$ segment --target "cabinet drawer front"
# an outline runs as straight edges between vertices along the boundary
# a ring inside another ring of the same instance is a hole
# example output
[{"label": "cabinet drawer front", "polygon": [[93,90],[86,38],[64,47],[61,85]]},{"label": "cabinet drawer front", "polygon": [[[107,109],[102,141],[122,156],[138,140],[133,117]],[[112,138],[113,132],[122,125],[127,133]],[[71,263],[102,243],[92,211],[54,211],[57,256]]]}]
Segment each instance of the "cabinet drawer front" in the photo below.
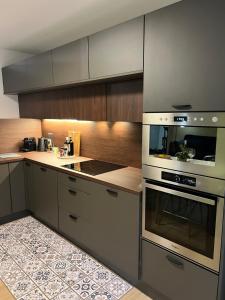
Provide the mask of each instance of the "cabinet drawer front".
[{"label": "cabinet drawer front", "polygon": [[174,300],[198,300],[202,299],[207,300],[217,300],[217,294],[218,276],[181,258],[146,241],[142,241],[142,280],[156,290],[157,290],[166,296]]},{"label": "cabinet drawer front", "polygon": [[69,187],[64,185],[59,185],[59,206],[65,209],[67,209],[75,213],[79,213],[79,215],[83,215],[87,214],[87,210],[89,199],[89,195],[73,187]]},{"label": "cabinet drawer front", "polygon": [[76,244],[76,242],[85,248],[92,249],[93,249],[93,245],[95,245],[95,230],[93,226],[82,217],[69,210],[64,209],[60,207],[59,210],[59,230],[64,234],[74,241]]}]

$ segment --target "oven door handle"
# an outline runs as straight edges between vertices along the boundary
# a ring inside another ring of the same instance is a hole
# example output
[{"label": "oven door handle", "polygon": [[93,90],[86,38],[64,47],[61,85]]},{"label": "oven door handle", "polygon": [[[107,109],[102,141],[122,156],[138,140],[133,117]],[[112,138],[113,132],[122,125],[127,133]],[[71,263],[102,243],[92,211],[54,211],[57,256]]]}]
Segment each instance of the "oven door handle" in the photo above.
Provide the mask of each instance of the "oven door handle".
[{"label": "oven door handle", "polygon": [[155,185],[156,184],[152,184],[144,183],[144,189],[147,188],[149,188],[157,191],[162,192],[169,194],[170,194],[181,197],[198,202],[209,205],[214,206],[216,205],[216,201],[215,200],[203,197],[194,195],[187,193],[178,191],[171,188],[167,188]]}]

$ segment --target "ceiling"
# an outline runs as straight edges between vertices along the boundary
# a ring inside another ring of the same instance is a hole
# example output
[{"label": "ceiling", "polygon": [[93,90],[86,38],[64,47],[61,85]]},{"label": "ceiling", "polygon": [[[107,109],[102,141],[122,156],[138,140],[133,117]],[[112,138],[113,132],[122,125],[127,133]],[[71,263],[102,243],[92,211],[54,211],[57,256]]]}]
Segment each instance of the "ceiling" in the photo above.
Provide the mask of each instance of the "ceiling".
[{"label": "ceiling", "polygon": [[149,12],[171,4],[181,0],[87,0],[9,0],[0,0],[0,48],[15,50],[30,53],[36,53],[48,50],[112,26]]}]

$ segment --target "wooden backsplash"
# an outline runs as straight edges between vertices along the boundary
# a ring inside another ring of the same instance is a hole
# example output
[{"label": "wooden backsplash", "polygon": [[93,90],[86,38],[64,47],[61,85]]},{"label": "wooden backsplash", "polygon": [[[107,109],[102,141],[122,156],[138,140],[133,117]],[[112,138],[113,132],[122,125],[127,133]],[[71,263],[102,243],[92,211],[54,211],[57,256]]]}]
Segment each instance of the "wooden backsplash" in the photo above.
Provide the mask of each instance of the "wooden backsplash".
[{"label": "wooden backsplash", "polygon": [[141,124],[130,123],[126,122],[117,122],[113,123],[107,122],[97,122],[61,120],[42,120],[42,126],[43,136],[46,136],[50,132],[54,134],[54,142],[56,146],[62,146],[64,142],[65,138],[68,134],[68,130],[74,130],[81,133],[81,155],[95,159],[141,168],[141,144],[142,128]]},{"label": "wooden backsplash", "polygon": [[41,136],[42,135],[41,126],[41,122],[40,120],[28,119],[0,119],[0,153],[13,152],[17,152],[21,146],[22,144],[23,138],[28,137],[33,137],[37,138]]}]

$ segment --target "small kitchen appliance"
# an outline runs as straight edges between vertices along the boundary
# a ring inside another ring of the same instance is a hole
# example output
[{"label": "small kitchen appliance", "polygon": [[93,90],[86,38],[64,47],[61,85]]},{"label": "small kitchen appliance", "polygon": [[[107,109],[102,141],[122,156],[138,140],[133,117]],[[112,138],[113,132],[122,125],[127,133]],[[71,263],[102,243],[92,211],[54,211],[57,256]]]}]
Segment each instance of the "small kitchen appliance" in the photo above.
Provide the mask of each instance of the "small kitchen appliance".
[{"label": "small kitchen appliance", "polygon": [[28,152],[32,151],[36,151],[37,145],[36,146],[36,141],[35,137],[26,137],[25,139],[24,137],[23,143],[23,147],[22,145],[21,151]]}]

